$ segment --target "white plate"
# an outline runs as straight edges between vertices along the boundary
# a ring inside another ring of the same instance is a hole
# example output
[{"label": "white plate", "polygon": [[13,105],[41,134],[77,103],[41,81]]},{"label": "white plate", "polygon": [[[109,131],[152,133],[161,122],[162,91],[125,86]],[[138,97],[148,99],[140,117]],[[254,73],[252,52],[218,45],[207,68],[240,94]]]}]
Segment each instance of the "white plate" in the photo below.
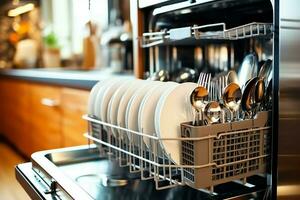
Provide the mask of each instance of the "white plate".
[{"label": "white plate", "polygon": [[[131,85],[135,83],[135,81],[133,80],[127,80],[129,81],[125,81],[116,91],[113,95],[109,103],[107,113],[107,122],[114,125],[118,125],[117,123],[118,109],[121,99],[122,98],[124,94]],[[112,128],[112,133],[117,139],[118,132],[116,129]]]},{"label": "white plate", "polygon": [[[191,92],[197,87],[197,83],[184,83],[177,86],[171,90],[166,91],[161,97],[156,108],[155,113],[155,128],[156,132],[160,138],[177,138],[181,137],[180,123],[185,122],[193,120],[193,110],[189,100]],[[174,140],[161,140],[160,144],[169,156],[170,154],[170,159],[177,164],[181,164],[181,148],[180,141]]]},{"label": "white plate", "polygon": [[102,87],[99,89],[95,99],[94,108],[94,113],[96,117],[100,120],[102,120],[100,115],[101,105],[104,98],[104,93],[106,89],[107,88],[119,81],[121,80],[115,78],[113,79],[111,79],[104,82]]},{"label": "white plate", "polygon": [[[125,116],[125,125],[127,129],[134,131],[138,131],[138,114],[140,105],[144,97],[151,89],[151,88],[156,87],[156,86],[161,84],[161,82],[155,81],[145,81],[145,83],[143,87],[142,85],[139,89],[135,91],[128,104],[126,109]],[[140,143],[139,137],[135,135],[137,137],[130,138],[131,134],[129,133],[128,132],[128,137],[129,139],[133,139],[134,144],[136,144]]]},{"label": "white plate", "polygon": [[107,119],[107,114],[109,101],[110,101],[113,95],[117,90],[117,89],[123,85],[123,83],[127,81],[126,79],[121,78],[121,79],[107,86],[103,92],[103,96],[100,107],[100,119],[104,122],[108,122]]},{"label": "white plate", "polygon": [[88,114],[91,115],[95,115],[95,110],[94,110],[96,98],[97,94],[101,87],[103,87],[103,86],[108,79],[106,79],[101,81],[100,81],[95,84],[92,89],[89,95],[88,104]]},{"label": "white plate", "polygon": [[[169,90],[178,85],[178,83],[172,82],[166,82],[168,83],[163,83],[152,88],[144,97],[140,105],[138,115],[138,126],[139,132],[141,132],[148,135],[155,136],[156,136],[155,131],[154,116],[155,118],[155,110],[160,97],[167,90]],[[150,139],[146,137],[143,138],[145,143],[148,148],[150,147]]]},{"label": "white plate", "polygon": [[[144,85],[146,81],[142,80],[138,79],[140,80],[135,80],[127,89],[125,93],[123,95],[121,99],[118,107],[117,116],[117,125],[125,128],[125,114],[128,103],[130,99],[136,90]],[[122,131],[118,131],[118,133],[121,139],[127,138],[128,137],[124,137],[126,133]]]}]

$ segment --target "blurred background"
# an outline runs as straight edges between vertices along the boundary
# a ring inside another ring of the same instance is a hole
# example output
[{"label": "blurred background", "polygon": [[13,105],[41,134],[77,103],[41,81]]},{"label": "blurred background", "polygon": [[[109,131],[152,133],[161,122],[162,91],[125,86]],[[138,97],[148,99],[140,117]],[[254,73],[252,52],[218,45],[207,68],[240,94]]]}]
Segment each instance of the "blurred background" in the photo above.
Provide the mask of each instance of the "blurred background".
[{"label": "blurred background", "polygon": [[43,1],[35,0],[31,1],[23,0],[3,0],[0,5],[0,53],[0,68],[43,68],[54,67],[82,69],[95,69],[104,68],[110,66],[112,71],[118,72],[132,69],[132,40],[129,5],[129,0],[120,1],[118,0],[83,0],[79,1],[71,0],[62,1],[56,0],[47,0]]},{"label": "blurred background", "polygon": [[29,198],[15,178],[15,165],[29,161],[32,153],[43,150],[74,146],[87,144],[87,141],[82,134],[87,131],[87,123],[82,119],[82,115],[87,113],[87,104],[90,90],[97,81],[112,75],[119,76],[125,74],[132,76],[132,31],[130,19],[129,0],[10,0],[0,0],[0,140],[0,152],[1,156],[0,169],[0,199],[11,200],[24,200]]}]

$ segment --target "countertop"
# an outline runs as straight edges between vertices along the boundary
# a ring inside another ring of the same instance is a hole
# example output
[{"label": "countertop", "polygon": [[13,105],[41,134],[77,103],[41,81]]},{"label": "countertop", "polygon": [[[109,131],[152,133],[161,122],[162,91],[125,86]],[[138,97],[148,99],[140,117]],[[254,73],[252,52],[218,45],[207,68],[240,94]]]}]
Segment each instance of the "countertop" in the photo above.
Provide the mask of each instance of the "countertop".
[{"label": "countertop", "polygon": [[87,70],[89,71],[83,70],[65,69],[57,68],[38,68],[34,69],[4,69],[0,70],[0,77],[3,76],[10,78],[14,78],[18,79],[31,81],[43,83],[47,84],[58,85],[77,88],[86,89],[90,89],[99,81],[109,78],[119,77],[123,77],[134,78],[134,75],[129,73],[111,73],[110,69],[96,70]]}]

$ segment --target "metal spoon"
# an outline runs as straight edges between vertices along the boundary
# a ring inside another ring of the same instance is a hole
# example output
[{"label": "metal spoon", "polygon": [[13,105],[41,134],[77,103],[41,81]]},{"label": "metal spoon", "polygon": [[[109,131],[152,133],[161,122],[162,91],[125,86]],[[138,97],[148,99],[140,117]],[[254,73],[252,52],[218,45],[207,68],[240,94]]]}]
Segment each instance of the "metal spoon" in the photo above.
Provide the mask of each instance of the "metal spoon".
[{"label": "metal spoon", "polygon": [[248,80],[252,78],[257,76],[257,70],[258,62],[257,57],[255,53],[251,53],[247,55],[246,55],[244,59],[238,72],[238,75],[239,85],[244,86],[247,81]]},{"label": "metal spoon", "polygon": [[266,110],[271,109],[272,103],[272,79],[271,79],[268,84],[266,91],[266,94],[263,105],[264,105],[264,109]]},{"label": "metal spoon", "polygon": [[194,125],[202,125],[204,124],[199,121],[202,121],[203,118],[202,113],[206,105],[206,101],[208,100],[208,91],[205,87],[201,86],[197,86],[193,91],[190,96],[190,101],[193,107],[196,109],[197,113],[197,123]]},{"label": "metal spoon", "polygon": [[222,110],[220,105],[217,101],[213,101],[211,102],[210,102],[205,106],[204,113],[209,121],[211,123],[215,123],[219,122]]},{"label": "metal spoon", "polygon": [[258,74],[258,77],[261,78],[268,78],[272,70],[272,60],[269,59],[265,61],[263,65],[262,65]]},{"label": "metal spoon", "polygon": [[232,70],[230,70],[227,74],[226,76],[227,84],[233,83],[237,83],[238,84],[239,83],[238,76],[236,72]]},{"label": "metal spoon", "polygon": [[242,110],[247,114],[249,114],[253,113],[252,110],[256,105],[254,97],[255,87],[256,83],[258,79],[258,77],[253,77],[255,78],[250,79],[245,86],[244,89],[242,96],[241,103]]},{"label": "metal spoon", "polygon": [[255,102],[257,105],[256,112],[260,110],[260,105],[263,100],[264,100],[265,94],[265,87],[264,78],[263,80],[262,78],[258,80],[255,85]]},{"label": "metal spoon", "polygon": [[227,85],[225,89],[224,88],[223,97],[224,105],[230,110],[231,116],[231,120],[232,122],[235,118],[238,119],[238,109],[239,111],[242,95],[242,93],[239,85],[233,82],[228,85]]}]

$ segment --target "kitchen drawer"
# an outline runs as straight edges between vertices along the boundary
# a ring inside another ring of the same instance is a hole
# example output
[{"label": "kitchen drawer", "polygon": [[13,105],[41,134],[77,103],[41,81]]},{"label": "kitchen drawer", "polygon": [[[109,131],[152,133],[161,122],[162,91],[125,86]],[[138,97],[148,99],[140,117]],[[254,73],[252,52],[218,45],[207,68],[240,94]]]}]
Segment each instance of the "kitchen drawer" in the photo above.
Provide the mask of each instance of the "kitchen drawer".
[{"label": "kitchen drawer", "polygon": [[62,128],[63,146],[65,147],[70,146],[74,146],[78,145],[87,144],[87,140],[84,138],[83,133],[87,132],[87,125],[86,121],[82,119],[82,115],[87,112],[87,106],[89,91],[81,90],[77,89],[63,88],[62,91]]},{"label": "kitchen drawer", "polygon": [[87,104],[89,91],[78,89],[74,89],[36,83],[25,81],[21,81],[13,79],[0,79],[0,97],[1,101],[0,106],[0,132],[24,154],[29,157],[34,152],[42,150],[87,144],[87,141],[82,134],[87,131],[87,123],[80,117],[87,112]]},{"label": "kitchen drawer", "polygon": [[61,127],[61,88],[59,87],[50,86],[46,85],[30,84],[30,106],[28,116],[30,118],[29,122],[29,126],[31,141],[32,142],[31,149],[32,152],[54,148],[58,148],[62,146]]},{"label": "kitchen drawer", "polygon": [[0,82],[0,93],[1,103],[0,108],[1,112],[0,121],[0,132],[9,140],[17,146],[19,150],[20,150],[26,154],[30,143],[30,139],[28,136],[28,123],[29,117],[28,113],[29,103],[29,98],[28,94],[29,88],[27,83],[23,81],[19,81],[10,79],[2,79]]}]

